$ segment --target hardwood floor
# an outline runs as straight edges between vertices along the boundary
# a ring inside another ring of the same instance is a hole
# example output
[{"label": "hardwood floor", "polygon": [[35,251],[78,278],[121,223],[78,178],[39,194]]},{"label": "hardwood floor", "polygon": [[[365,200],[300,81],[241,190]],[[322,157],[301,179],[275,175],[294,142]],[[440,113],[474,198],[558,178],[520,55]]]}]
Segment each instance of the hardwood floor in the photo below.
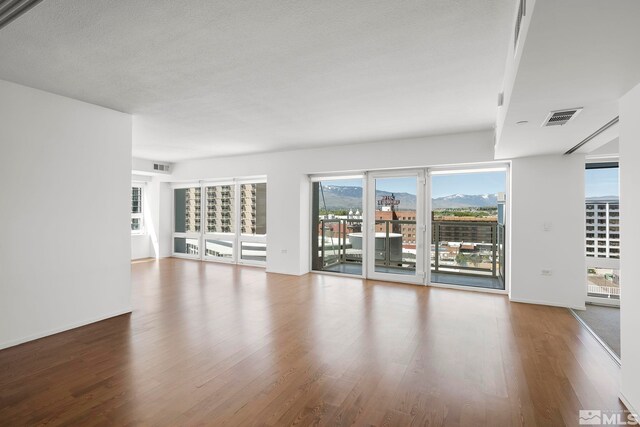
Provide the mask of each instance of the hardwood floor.
[{"label": "hardwood floor", "polygon": [[578,425],[578,409],[623,409],[617,398],[619,369],[602,348],[566,309],[511,303],[505,296],[311,274],[301,277],[267,274],[262,269],[173,259],[132,264],[134,313],[0,351],[0,424],[8,426],[44,424],[57,425],[388,425],[508,426],[513,425]]}]

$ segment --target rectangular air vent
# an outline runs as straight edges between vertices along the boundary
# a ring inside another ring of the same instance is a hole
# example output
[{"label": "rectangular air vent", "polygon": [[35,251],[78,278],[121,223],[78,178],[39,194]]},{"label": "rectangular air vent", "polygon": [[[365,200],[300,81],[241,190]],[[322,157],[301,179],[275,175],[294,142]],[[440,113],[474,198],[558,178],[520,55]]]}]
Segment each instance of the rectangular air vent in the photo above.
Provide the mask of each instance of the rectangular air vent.
[{"label": "rectangular air vent", "polygon": [[561,126],[567,123],[578,115],[582,108],[571,108],[573,109],[559,110],[550,112],[544,121],[541,127]]},{"label": "rectangular air vent", "polygon": [[153,167],[155,171],[165,172],[169,172],[169,170],[170,166],[167,164],[154,163]]}]

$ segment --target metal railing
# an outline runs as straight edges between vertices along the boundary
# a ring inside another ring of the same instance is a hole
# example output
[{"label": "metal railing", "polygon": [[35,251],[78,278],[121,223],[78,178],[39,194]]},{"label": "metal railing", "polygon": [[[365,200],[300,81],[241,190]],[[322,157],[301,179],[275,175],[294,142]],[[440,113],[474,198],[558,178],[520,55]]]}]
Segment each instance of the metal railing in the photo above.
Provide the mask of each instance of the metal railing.
[{"label": "metal railing", "polygon": [[494,221],[467,221],[433,220],[432,225],[432,249],[431,265],[432,271],[438,273],[449,273],[498,277],[504,277],[505,231],[504,226]]},{"label": "metal railing", "polygon": [[[505,227],[494,221],[465,221],[433,220],[432,224],[431,255],[431,268],[433,272],[505,278]],[[319,220],[319,247],[320,267],[327,268],[340,264],[355,263],[362,263],[364,242],[361,219],[336,218]],[[375,221],[376,236],[375,241],[375,265],[397,269],[416,270],[416,221],[408,220],[379,220]]]},{"label": "metal railing", "polygon": [[[347,240],[348,234],[355,232],[360,232],[362,227],[362,219],[320,219],[320,255],[322,268],[326,268],[334,265],[346,263],[362,263],[362,245],[359,251],[353,249],[353,242]],[[329,238],[329,244],[326,243]],[[337,224],[334,228],[333,224]]]},{"label": "metal railing", "polygon": [[620,298],[620,287],[613,287],[588,284],[588,295],[591,296],[618,299]]}]

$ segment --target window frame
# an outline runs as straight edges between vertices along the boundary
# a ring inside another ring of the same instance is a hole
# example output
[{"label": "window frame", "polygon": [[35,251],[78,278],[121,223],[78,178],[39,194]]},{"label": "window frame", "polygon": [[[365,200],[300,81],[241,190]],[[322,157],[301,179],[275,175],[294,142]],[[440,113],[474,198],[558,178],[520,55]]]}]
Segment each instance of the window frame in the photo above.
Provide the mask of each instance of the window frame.
[{"label": "window frame", "polygon": [[[172,237],[171,241],[172,255],[174,257],[190,259],[201,259],[202,255],[202,202],[201,200],[200,221],[200,232],[194,232],[189,231],[181,232],[175,232],[175,190],[193,188],[202,188],[199,182],[191,182],[189,183],[173,184],[171,190],[172,197],[171,210],[171,217]],[[192,254],[176,252],[175,249],[175,238],[193,239],[198,241],[198,254]],[[202,201],[202,189],[200,196]]]},{"label": "window frame", "polygon": [[[231,178],[194,182],[176,183],[172,185],[172,202],[171,207],[172,211],[172,256],[180,258],[197,259],[204,261],[232,264],[247,265],[266,267],[266,260],[262,261],[242,259],[241,247],[243,243],[258,243],[267,244],[267,234],[261,235],[247,235],[241,233],[241,201],[240,192],[243,184],[250,184],[267,183],[267,177],[246,177],[242,178]],[[234,188],[232,226],[233,232],[208,232],[207,223],[207,187],[220,186],[230,185]],[[200,213],[200,232],[175,232],[175,189],[200,187],[201,208]],[[206,240],[231,241],[233,246],[232,257],[226,258],[206,254]],[[175,238],[198,239],[199,255],[184,254],[175,252]]]},{"label": "window frame", "polygon": [[[145,202],[145,182],[135,182],[135,181],[131,183],[131,198],[130,202],[131,206],[131,218],[130,225],[133,224],[133,219],[139,219],[140,224],[140,228],[136,230],[131,229],[131,235],[134,236],[146,235],[145,222],[144,218],[145,212],[144,204]],[[133,189],[137,187],[140,191],[140,213],[133,213]]]},{"label": "window frame", "polygon": [[[605,227],[604,236],[600,236],[603,231],[597,230],[592,231],[595,237],[589,238],[587,230],[583,237],[583,242],[585,249],[585,274],[590,269],[608,269],[620,271],[620,266],[619,251],[616,258],[610,256],[611,242],[609,236],[610,226],[619,227],[619,206],[621,201],[618,195],[618,214],[614,216],[610,215],[605,215],[606,222]],[[608,169],[615,168],[620,170],[619,159],[611,157],[606,159],[600,158],[591,158],[586,161],[584,171],[599,169]],[[588,293],[588,287],[586,290],[586,302],[609,305],[619,306],[621,300],[596,296]],[[592,245],[589,252],[589,245],[585,244],[588,239],[593,239],[595,244],[601,237],[606,239],[610,242],[605,251],[606,257],[601,256],[600,245]],[[587,206],[586,185],[585,186],[585,212],[588,210]],[[598,212],[599,208],[594,207],[591,212]],[[602,226],[597,224],[593,224],[594,228]],[[602,218],[595,214],[592,218]],[[586,284],[588,285],[589,281],[587,276]],[[620,183],[618,179],[618,192]],[[611,207],[607,210],[610,214]],[[612,217],[616,222],[612,222]],[[619,245],[614,248],[619,249]],[[619,230],[616,234],[620,235]],[[585,213],[585,222],[587,216]]]}]

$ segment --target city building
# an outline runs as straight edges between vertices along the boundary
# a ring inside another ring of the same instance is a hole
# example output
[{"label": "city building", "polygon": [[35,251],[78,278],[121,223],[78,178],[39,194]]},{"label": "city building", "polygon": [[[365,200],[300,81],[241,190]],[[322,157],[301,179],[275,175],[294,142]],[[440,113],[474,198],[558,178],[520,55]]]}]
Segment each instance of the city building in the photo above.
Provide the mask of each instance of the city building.
[{"label": "city building", "polygon": [[265,183],[254,183],[250,184],[241,184],[241,220],[242,234],[256,235],[266,235],[266,202],[267,198],[266,191],[267,187]]},{"label": "city building", "polygon": [[184,210],[185,214],[185,228],[190,231],[199,232],[201,227],[201,188],[188,188],[185,193],[185,206]]},{"label": "city building", "polygon": [[620,259],[620,210],[619,199],[586,199],[585,208],[586,206],[586,257],[611,258]]},{"label": "city building", "polygon": [[[234,200],[233,196],[234,188],[230,185],[224,185],[220,186],[210,186],[206,187],[207,224],[207,233],[229,233],[233,232],[231,220],[234,214]],[[198,187],[196,190],[200,190]]]}]

